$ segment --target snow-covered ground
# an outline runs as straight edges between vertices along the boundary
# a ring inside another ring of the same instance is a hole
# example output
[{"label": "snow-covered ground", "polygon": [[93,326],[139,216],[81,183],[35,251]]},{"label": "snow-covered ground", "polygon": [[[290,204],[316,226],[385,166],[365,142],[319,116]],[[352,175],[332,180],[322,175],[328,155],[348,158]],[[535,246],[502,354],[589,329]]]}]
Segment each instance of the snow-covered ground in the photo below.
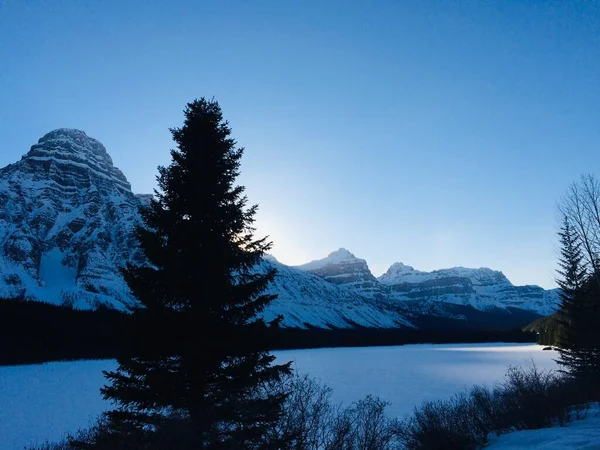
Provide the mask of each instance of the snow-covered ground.
[{"label": "snow-covered ground", "polygon": [[565,427],[559,427],[535,430],[526,430],[503,435],[492,439],[490,443],[486,448],[492,450],[520,450],[524,449],[533,450],[596,450],[600,449],[600,409],[597,407],[589,411],[585,419],[571,422]]},{"label": "snow-covered ground", "polygon": [[[334,401],[348,403],[371,394],[391,402],[388,413],[399,416],[411,412],[415,406],[426,400],[447,398],[457,392],[474,384],[491,384],[501,380],[508,365],[526,365],[533,361],[541,369],[555,369],[556,352],[542,351],[542,347],[528,344],[457,344],[435,345],[426,344],[392,347],[345,348],[283,351],[276,352],[279,362],[292,361],[299,372],[309,374],[332,387]],[[23,449],[27,444],[59,440],[67,433],[86,427],[109,405],[102,400],[98,390],[105,383],[101,371],[116,368],[114,360],[49,363],[25,366],[0,367],[0,450]]]}]

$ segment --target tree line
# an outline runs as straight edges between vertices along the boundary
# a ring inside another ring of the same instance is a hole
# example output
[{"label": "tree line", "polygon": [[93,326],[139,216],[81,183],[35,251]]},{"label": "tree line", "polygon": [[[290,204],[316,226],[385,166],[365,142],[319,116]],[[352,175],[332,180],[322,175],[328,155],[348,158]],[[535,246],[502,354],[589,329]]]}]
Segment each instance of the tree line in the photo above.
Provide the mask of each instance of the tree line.
[{"label": "tree line", "polygon": [[[27,301],[23,299],[0,299],[0,365],[29,364],[56,361],[93,359],[117,359],[144,352],[144,348],[154,343],[137,331],[138,320],[133,315],[112,309],[82,310],[36,301]],[[535,342],[540,336],[535,329],[523,331],[518,327],[492,328],[488,326],[467,328],[462,322],[452,323],[452,327],[439,327],[435,321],[427,326],[421,326],[417,329],[390,328],[386,329],[354,327],[341,329],[271,327],[266,331],[268,350],[304,349],[334,347],[385,346],[424,343],[514,342]]]}]

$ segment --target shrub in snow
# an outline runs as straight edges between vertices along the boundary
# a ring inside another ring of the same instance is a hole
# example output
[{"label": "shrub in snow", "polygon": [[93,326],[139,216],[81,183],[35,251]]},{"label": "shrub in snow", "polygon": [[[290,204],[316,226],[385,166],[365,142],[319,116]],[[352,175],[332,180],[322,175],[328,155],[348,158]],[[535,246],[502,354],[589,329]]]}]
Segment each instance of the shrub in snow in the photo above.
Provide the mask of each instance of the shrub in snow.
[{"label": "shrub in snow", "polygon": [[494,399],[493,424],[495,432],[504,432],[518,430],[543,428],[558,425],[562,426],[569,421],[569,409],[575,399],[566,396],[566,392],[571,390],[572,386],[556,373],[541,371],[534,366],[528,370],[518,367],[510,367],[507,373],[505,382],[494,389]]},{"label": "shrub in snow", "polygon": [[[449,400],[443,401],[432,401],[426,402],[416,409],[413,415],[403,421],[400,428],[400,440],[406,449],[462,449],[466,450],[479,448],[486,443],[489,432],[489,414],[478,415],[478,412],[487,410],[487,403],[492,399],[488,390],[477,388],[477,392],[457,394]],[[479,405],[475,398],[486,403]]]},{"label": "shrub in snow", "polygon": [[529,369],[514,367],[509,368],[504,382],[492,389],[477,386],[470,391],[458,394],[446,401],[425,402],[410,416],[402,422],[399,435],[403,446],[408,449],[470,450],[482,448],[487,442],[490,434],[501,434],[519,430],[544,428],[554,426],[563,426],[571,420],[583,418],[587,410],[586,403],[590,401],[578,384],[554,373],[541,371],[534,366]]}]

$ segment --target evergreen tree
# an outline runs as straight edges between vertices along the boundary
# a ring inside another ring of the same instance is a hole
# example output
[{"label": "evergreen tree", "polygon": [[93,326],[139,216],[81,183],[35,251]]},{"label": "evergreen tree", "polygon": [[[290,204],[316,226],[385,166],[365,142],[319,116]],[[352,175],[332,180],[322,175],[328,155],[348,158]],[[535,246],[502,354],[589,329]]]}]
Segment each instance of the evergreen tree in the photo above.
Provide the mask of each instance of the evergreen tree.
[{"label": "evergreen tree", "polygon": [[559,348],[560,358],[559,363],[564,367],[564,371],[573,377],[584,382],[584,386],[596,391],[600,382],[600,335],[598,331],[600,327],[600,284],[595,276],[590,276],[574,294],[571,302],[567,304],[565,309],[560,311],[562,318],[561,335]]},{"label": "evergreen tree", "polygon": [[134,313],[139,323],[137,340],[144,345],[136,357],[121,359],[117,370],[106,374],[112,384],[102,389],[105,398],[116,403],[118,407],[105,415],[107,431],[97,444],[106,443],[113,448],[249,449],[271,447],[262,440],[266,429],[278,419],[286,393],[269,391],[268,386],[290,372],[289,364],[273,365],[274,357],[267,352],[270,324],[257,316],[276,296],[263,294],[275,275],[275,270],[256,271],[261,258],[271,245],[265,238],[255,239],[252,225],[257,206],[248,206],[243,187],[235,184],[243,151],[230,136],[231,131],[216,101],[200,99],[186,105],[184,126],[171,130],[177,149],[171,151],[172,161],[168,167],[159,167],[158,188],[149,207],[142,211],[145,225],[137,230],[139,241],[150,264],[144,267],[129,267],[123,272],[127,283],[142,307]]},{"label": "evergreen tree", "polygon": [[577,234],[571,225],[567,217],[564,217],[562,226],[558,233],[561,246],[561,256],[559,260],[559,270],[557,271],[560,276],[556,281],[561,290],[560,296],[562,304],[571,302],[575,292],[582,287],[587,276],[581,244]]},{"label": "evergreen tree", "polygon": [[561,302],[558,314],[559,332],[558,341],[560,358],[557,362],[562,365],[566,373],[577,378],[595,379],[600,373],[599,358],[600,344],[598,335],[600,296],[600,285],[596,277],[587,274],[583,263],[584,259],[578,237],[566,217],[559,233],[561,245],[561,257],[559,261],[560,268],[557,272],[562,276],[557,281],[561,290],[560,294]]},{"label": "evergreen tree", "polygon": [[577,358],[573,348],[576,336],[572,320],[577,311],[576,294],[586,281],[586,271],[582,263],[583,257],[579,240],[568,219],[564,215],[563,224],[558,233],[561,246],[558,271],[559,277],[556,281],[559,287],[560,304],[558,314],[558,343],[560,358],[557,362],[564,366],[566,372],[570,372],[572,366]]}]

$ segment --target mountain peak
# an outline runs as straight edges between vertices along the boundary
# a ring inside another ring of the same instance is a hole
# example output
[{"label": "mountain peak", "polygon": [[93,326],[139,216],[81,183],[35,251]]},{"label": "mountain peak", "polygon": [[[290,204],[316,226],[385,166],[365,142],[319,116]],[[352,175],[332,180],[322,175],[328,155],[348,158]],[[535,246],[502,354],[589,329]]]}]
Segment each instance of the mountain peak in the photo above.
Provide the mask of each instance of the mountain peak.
[{"label": "mountain peak", "polygon": [[392,285],[402,281],[405,281],[414,276],[420,276],[426,273],[415,269],[411,266],[405,264],[401,262],[394,262],[388,269],[385,273],[377,279],[384,284],[388,285]]},{"label": "mountain peak", "polygon": [[134,301],[117,268],[129,263],[141,263],[145,261],[139,250],[133,230],[141,223],[139,213],[140,199],[134,195],[123,173],[115,167],[104,146],[81,130],[60,128],[43,135],[19,161],[0,169],[0,243],[0,297],[20,296],[79,307],[91,307],[101,303],[119,307]]},{"label": "mountain peak", "polygon": [[60,128],[51,131],[47,133],[38,140],[38,144],[53,143],[58,143],[61,141],[65,141],[74,145],[72,149],[81,154],[95,159],[101,161],[110,166],[113,166],[113,161],[103,144],[97,140],[88,136],[84,131],[76,129]]},{"label": "mountain peak", "polygon": [[98,180],[102,179],[122,190],[130,191],[131,187],[125,176],[118,168],[114,167],[112,159],[103,144],[88,135],[83,131],[75,129],[59,128],[47,133],[38,140],[37,144],[33,145],[27,154],[23,156],[19,164],[24,164],[29,168],[25,171],[37,170],[41,176],[51,174],[57,171],[53,168],[60,168],[59,171],[81,172],[83,170]]},{"label": "mountain peak", "polygon": [[310,272],[327,280],[336,285],[346,285],[351,287],[362,295],[372,298],[381,298],[385,297],[387,287],[380,284],[370,271],[366,260],[357,257],[345,248],[341,248],[329,254],[326,258],[313,261],[297,267],[298,269]]},{"label": "mountain peak", "polygon": [[363,263],[366,265],[366,261],[355,257],[351,252],[344,248],[341,248],[337,250],[332,252],[326,257],[318,260],[314,260],[302,265],[296,267],[302,270],[311,271],[318,270],[322,269],[326,267],[350,262]]},{"label": "mountain peak", "polygon": [[401,262],[395,262],[388,268],[388,272],[396,272],[394,273],[401,272],[410,272],[415,271],[414,267],[405,264]]},{"label": "mountain peak", "polygon": [[330,253],[327,258],[338,260],[355,259],[355,255],[351,253],[351,252],[344,248],[339,248],[339,249],[335,251]]}]

